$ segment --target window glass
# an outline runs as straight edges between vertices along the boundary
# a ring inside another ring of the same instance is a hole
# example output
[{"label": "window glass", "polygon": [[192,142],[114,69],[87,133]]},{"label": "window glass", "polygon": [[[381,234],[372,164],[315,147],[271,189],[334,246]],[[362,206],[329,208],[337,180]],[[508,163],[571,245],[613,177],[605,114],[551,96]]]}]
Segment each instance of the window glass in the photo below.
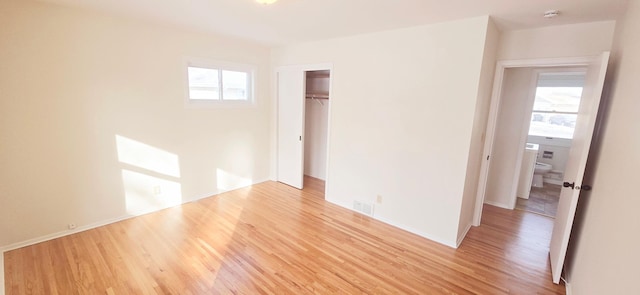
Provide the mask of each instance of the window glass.
[{"label": "window glass", "polygon": [[529,135],[546,137],[571,139],[573,135],[574,131],[577,114],[557,114],[533,112],[530,125]]},{"label": "window glass", "polygon": [[222,62],[216,65],[216,62],[199,61],[195,62],[191,61],[187,64],[188,100],[192,102],[198,101],[203,102],[214,102],[208,105],[218,105],[223,104],[238,105],[243,104],[252,105],[254,101],[252,92],[253,74],[254,70],[252,66],[248,65],[231,64]]},{"label": "window glass", "polygon": [[248,76],[247,72],[230,71],[225,70],[222,71],[223,99],[226,100],[246,100],[248,96],[247,89],[248,83]]},{"label": "window glass", "polygon": [[537,87],[535,100],[530,124],[529,135],[547,137],[571,139],[573,136],[583,87]]},{"label": "window glass", "polygon": [[582,87],[537,87],[535,100],[533,110],[536,111],[565,112],[570,112],[577,113],[579,106],[582,93]]},{"label": "window glass", "polygon": [[189,94],[189,98],[193,100],[219,100],[220,95],[219,86],[219,70],[215,69],[192,67],[188,67]]}]

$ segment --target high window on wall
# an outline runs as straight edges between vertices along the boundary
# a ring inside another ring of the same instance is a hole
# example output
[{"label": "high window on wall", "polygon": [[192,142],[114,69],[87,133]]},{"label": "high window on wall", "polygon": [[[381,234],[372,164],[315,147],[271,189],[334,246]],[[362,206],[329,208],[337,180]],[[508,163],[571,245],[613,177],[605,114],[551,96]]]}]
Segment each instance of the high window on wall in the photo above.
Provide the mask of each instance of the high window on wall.
[{"label": "high window on wall", "polygon": [[253,76],[254,70],[251,66],[241,65],[235,65],[224,63],[198,62],[189,61],[187,65],[188,95],[189,102],[194,103],[235,104],[244,104],[254,102],[253,91]]},{"label": "high window on wall", "polygon": [[556,138],[572,139],[574,131],[583,89],[584,79],[584,74],[576,75],[566,75],[552,74],[550,75],[540,75],[536,91],[529,132],[529,135]]}]

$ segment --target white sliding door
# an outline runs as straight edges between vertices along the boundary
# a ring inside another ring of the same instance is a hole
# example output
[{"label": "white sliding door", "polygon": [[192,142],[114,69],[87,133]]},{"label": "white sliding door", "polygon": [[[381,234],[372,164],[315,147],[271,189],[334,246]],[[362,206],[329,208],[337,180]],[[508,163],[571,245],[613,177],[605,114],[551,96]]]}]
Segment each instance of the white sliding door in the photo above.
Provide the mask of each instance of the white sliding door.
[{"label": "white sliding door", "polygon": [[304,149],[304,136],[305,88],[305,75],[304,71],[295,69],[286,69],[277,72],[277,76],[278,130],[277,180],[281,182],[300,189],[303,189]]}]

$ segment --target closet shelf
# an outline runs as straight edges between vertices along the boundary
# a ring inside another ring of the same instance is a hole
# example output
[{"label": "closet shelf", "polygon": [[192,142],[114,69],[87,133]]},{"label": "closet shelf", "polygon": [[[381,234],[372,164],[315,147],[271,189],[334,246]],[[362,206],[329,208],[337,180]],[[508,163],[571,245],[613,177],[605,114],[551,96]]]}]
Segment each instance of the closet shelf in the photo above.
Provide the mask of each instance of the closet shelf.
[{"label": "closet shelf", "polygon": [[307,78],[330,78],[330,71],[326,70],[328,71],[315,71],[307,72]]}]

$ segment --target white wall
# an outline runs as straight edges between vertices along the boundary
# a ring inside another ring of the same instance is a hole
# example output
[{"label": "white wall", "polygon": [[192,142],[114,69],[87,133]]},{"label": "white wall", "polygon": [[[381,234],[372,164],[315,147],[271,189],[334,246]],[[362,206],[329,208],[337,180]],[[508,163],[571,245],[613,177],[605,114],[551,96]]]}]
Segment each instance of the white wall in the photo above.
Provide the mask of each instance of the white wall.
[{"label": "white wall", "polygon": [[488,173],[485,194],[485,203],[505,208],[512,209],[512,201],[516,193],[514,189],[518,181],[518,176],[514,171],[520,171],[520,164],[517,160],[525,147],[520,144],[526,123],[526,118],[530,117],[530,112],[533,102],[532,98],[535,93],[534,69],[530,68],[510,68],[505,70],[502,92],[494,136],[494,140],[491,155],[491,161]]},{"label": "white wall", "polygon": [[640,73],[640,1],[630,1],[627,13],[617,32],[612,65],[614,69],[607,78],[612,81],[611,94],[605,97],[605,121],[601,134],[596,142],[597,156],[590,158],[587,175],[593,179],[591,193],[582,194],[579,206],[580,218],[576,222],[575,230],[572,234],[572,264],[566,265],[572,294],[640,294],[640,286],[638,282],[638,265],[640,265],[640,237],[638,233],[640,229],[640,218],[638,212],[640,205],[637,188],[638,174],[637,170],[640,164],[640,123],[638,119],[640,84],[638,80]]},{"label": "white wall", "polygon": [[[270,49],[255,44],[157,25],[111,17],[91,12],[26,1],[1,1],[0,7],[0,139],[0,247],[65,231],[70,222],[82,227],[207,196],[238,186],[266,180],[269,175],[269,67]],[[184,56],[252,64],[257,67],[256,91],[258,104],[255,108],[186,108],[184,102],[186,92]],[[141,144],[119,146],[135,147],[134,163],[126,163],[118,153],[117,135]],[[159,197],[154,194],[154,186],[160,186]]]},{"label": "white wall", "polygon": [[476,104],[472,135],[471,137],[468,162],[463,197],[462,207],[460,213],[457,241],[458,246],[460,244],[473,222],[477,198],[478,184],[481,166],[484,159],[485,132],[489,115],[492,89],[496,63],[496,56],[500,33],[491,19],[487,27],[485,47],[484,47],[482,67],[478,92],[478,100]]},{"label": "white wall", "polygon": [[533,29],[502,32],[500,44],[498,51],[498,59],[503,60],[554,57],[564,57],[587,56],[597,55],[603,52],[610,50],[613,38],[615,26],[615,21],[597,22],[545,27]]},{"label": "white wall", "polygon": [[331,128],[329,132],[329,163],[326,200],[351,209],[354,199],[374,203],[377,195],[382,196],[383,202],[375,206],[375,218],[451,246],[455,246],[458,229],[462,198],[476,105],[488,17],[471,19],[295,45],[273,50],[272,61],[274,67],[286,65],[324,63],[332,63]]}]

